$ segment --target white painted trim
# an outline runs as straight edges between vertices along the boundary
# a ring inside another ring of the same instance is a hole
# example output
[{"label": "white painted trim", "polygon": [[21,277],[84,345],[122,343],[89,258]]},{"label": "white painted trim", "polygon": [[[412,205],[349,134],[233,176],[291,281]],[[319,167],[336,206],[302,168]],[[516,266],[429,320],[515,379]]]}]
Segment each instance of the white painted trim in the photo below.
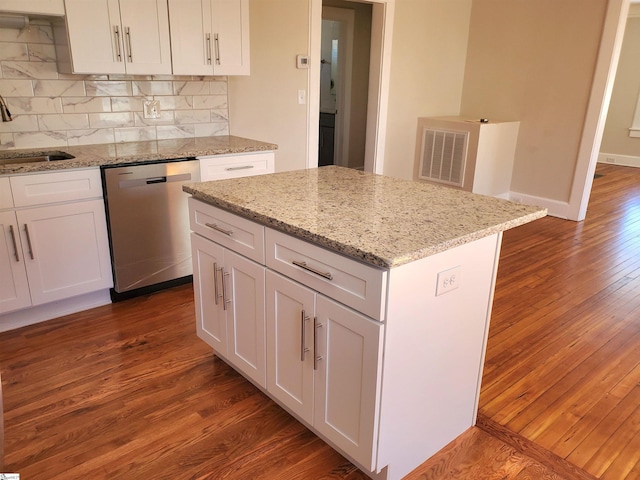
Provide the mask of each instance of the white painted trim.
[{"label": "white painted trim", "polygon": [[310,65],[308,79],[308,94],[307,125],[306,168],[318,168],[318,162],[319,130],[320,107],[321,43],[322,21],[322,0],[311,0],[309,6],[309,18],[310,34],[308,48]]},{"label": "white painted trim", "polygon": [[629,0],[610,0],[608,3],[598,56],[580,144],[566,218],[579,221],[585,218],[598,156],[603,134],[617,66],[620,54],[629,8]]},{"label": "white painted trim", "polygon": [[550,199],[542,197],[538,197],[522,193],[511,191],[513,192],[509,192],[508,199],[514,202],[545,208],[548,210],[548,215],[563,219],[569,219],[570,206],[569,203]]},{"label": "white painted trim", "polygon": [[635,167],[640,167],[640,156],[634,156],[614,154],[604,153],[600,153],[598,157],[598,163],[614,164],[617,165]]},{"label": "white painted trim", "polygon": [[[363,0],[363,3],[372,3],[372,32],[369,94],[367,118],[365,155],[365,171],[383,173],[388,107],[388,100],[391,60],[391,51],[395,0]],[[310,56],[308,113],[307,118],[307,168],[315,168],[318,164],[320,74],[322,13],[322,0],[310,0],[310,29],[309,48]]]},{"label": "white painted trim", "polygon": [[44,304],[0,315],[0,332],[3,332],[42,322],[70,314],[86,310],[111,303],[109,289],[106,289],[77,296],[62,300]]}]

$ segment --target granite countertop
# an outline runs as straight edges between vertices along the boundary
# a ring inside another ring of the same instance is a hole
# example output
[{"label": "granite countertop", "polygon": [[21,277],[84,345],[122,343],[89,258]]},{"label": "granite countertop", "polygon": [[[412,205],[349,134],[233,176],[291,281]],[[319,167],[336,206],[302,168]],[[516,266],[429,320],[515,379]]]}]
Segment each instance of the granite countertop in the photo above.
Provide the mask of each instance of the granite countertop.
[{"label": "granite countertop", "polygon": [[204,137],[107,144],[0,151],[0,159],[41,155],[45,152],[64,152],[74,155],[73,159],[42,162],[0,165],[0,175],[19,174],[77,168],[99,167],[105,165],[113,165],[137,163],[176,158],[276,150],[278,145],[234,136],[212,136]]},{"label": "granite countertop", "polygon": [[546,215],[546,209],[511,202],[491,197],[477,195],[451,188],[367,173],[341,167],[330,166],[251,177],[187,184],[182,187],[184,191],[205,202],[314,243],[380,267],[390,268],[429,256],[452,248],[532,221]]}]

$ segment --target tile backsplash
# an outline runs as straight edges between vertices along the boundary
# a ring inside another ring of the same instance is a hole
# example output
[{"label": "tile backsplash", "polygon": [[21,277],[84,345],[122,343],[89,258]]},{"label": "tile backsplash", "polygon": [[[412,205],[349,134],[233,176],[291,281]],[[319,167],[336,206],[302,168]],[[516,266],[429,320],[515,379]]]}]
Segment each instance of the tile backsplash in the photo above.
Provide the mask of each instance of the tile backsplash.
[{"label": "tile backsplash", "polygon": [[[0,150],[78,145],[219,135],[229,134],[228,118],[227,77],[108,75],[71,75],[58,73],[51,25],[43,21],[38,21],[23,29],[0,28],[0,94],[4,98],[13,117],[13,122],[0,122]],[[159,100],[160,118],[144,118],[143,105],[146,100]]]}]

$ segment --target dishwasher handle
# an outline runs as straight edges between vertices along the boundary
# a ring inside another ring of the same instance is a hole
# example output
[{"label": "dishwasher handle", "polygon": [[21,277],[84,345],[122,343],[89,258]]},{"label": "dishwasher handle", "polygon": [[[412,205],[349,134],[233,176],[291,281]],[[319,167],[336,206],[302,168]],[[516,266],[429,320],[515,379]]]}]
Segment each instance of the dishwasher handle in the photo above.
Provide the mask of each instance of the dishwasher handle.
[{"label": "dishwasher handle", "polygon": [[146,184],[166,183],[167,181],[167,177],[165,176],[162,176],[158,177],[146,178]]}]

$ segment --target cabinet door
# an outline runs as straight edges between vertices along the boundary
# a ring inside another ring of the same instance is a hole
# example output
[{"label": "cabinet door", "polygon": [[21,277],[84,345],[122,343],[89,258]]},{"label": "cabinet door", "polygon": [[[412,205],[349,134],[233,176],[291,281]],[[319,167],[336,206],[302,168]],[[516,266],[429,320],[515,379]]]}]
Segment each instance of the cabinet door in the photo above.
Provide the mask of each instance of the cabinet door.
[{"label": "cabinet door", "polygon": [[262,387],[266,387],[265,320],[265,267],[238,255],[226,249],[225,254],[224,268],[222,275],[223,301],[226,301],[227,325],[228,330],[227,359],[244,374]]},{"label": "cabinet door", "polygon": [[317,318],[316,323],[317,347],[316,356],[318,357],[315,382],[314,428],[333,442],[363,466],[373,471],[376,456],[379,402],[379,395],[381,380],[383,324],[370,319],[321,295],[317,295]]},{"label": "cabinet door", "polygon": [[215,75],[249,75],[250,71],[249,24],[249,9],[248,0],[210,0],[213,35],[214,71]]},{"label": "cabinet door", "polygon": [[223,265],[224,257],[224,248],[194,233],[191,233],[194,295],[196,310],[197,333],[199,337],[211,346],[221,356],[226,357],[227,351],[227,326],[225,313],[222,302],[221,283],[219,272]]},{"label": "cabinet door", "polygon": [[96,73],[100,74],[125,73],[125,69],[123,45],[124,33],[121,26],[118,0],[97,0],[93,1],[81,0],[65,0],[66,22],[73,73]]},{"label": "cabinet door", "polygon": [[210,0],[169,0],[170,36],[171,40],[173,75],[213,75],[213,38],[211,28],[211,17]]},{"label": "cabinet door", "polygon": [[22,251],[21,252],[19,233],[14,211],[8,212],[0,212],[0,231],[2,235],[0,237],[0,314],[26,307],[31,306],[31,300]]},{"label": "cabinet door", "polygon": [[120,0],[121,23],[123,34],[126,68],[127,74],[171,74],[171,57],[168,14],[167,0]]},{"label": "cabinet door", "polygon": [[313,419],[313,321],[315,306],[315,292],[276,273],[267,270],[266,290],[267,294],[267,389],[269,394],[311,425]]},{"label": "cabinet door", "polygon": [[20,230],[33,305],[37,305],[85,293],[96,291],[113,285],[103,200],[88,201],[35,208],[18,211],[16,214]]}]

